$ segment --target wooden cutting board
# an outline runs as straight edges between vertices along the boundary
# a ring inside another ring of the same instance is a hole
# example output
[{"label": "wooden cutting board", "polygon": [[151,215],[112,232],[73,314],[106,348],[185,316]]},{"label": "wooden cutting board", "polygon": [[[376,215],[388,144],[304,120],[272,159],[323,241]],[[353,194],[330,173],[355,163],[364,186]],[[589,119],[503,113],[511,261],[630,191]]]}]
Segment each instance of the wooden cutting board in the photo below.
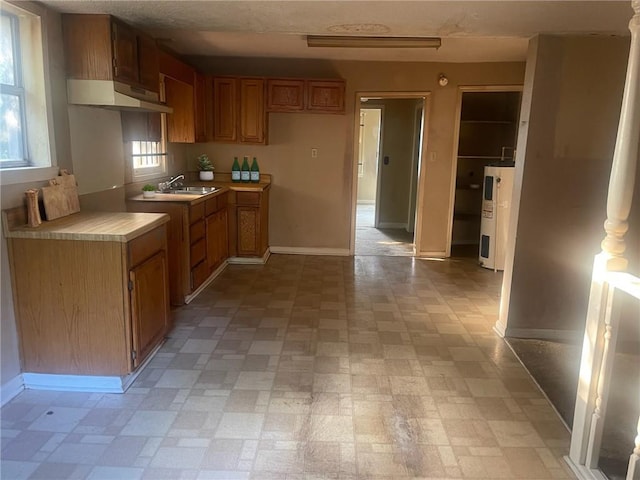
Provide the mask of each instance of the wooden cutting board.
[{"label": "wooden cutting board", "polygon": [[77,189],[77,184],[74,175],[65,173],[53,179],[49,180],[49,186],[43,187],[42,190],[43,201],[47,220],[51,220],[79,212],[80,208]]}]

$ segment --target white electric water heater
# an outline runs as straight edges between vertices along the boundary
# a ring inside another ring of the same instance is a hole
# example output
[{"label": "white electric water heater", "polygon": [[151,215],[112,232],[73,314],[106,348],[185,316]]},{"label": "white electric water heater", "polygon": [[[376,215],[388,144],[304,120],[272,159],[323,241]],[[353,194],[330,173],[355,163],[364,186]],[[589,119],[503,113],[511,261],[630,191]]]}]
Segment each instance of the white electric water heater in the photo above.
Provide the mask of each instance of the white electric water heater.
[{"label": "white electric water heater", "polygon": [[479,262],[481,266],[495,271],[504,269],[505,250],[508,234],[515,167],[511,166],[485,166],[484,173],[482,211],[479,256]]}]

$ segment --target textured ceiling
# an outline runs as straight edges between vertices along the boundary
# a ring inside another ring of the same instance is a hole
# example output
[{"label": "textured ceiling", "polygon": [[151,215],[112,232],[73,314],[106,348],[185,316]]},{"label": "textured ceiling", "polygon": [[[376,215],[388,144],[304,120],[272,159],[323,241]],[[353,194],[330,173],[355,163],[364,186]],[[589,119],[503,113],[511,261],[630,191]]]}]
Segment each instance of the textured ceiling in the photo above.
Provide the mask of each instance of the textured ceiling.
[{"label": "textured ceiling", "polygon": [[[538,33],[628,35],[627,25],[633,13],[629,0],[587,1],[532,1],[510,0],[486,1],[448,1],[414,0],[374,1],[354,0],[332,1],[284,1],[274,0],[252,1],[237,0],[233,1],[119,1],[43,0],[44,4],[63,12],[112,14],[150,33],[176,52],[186,55],[237,56],[299,58],[322,58],[360,60],[433,61],[451,62],[524,60],[528,39]],[[305,34],[356,34],[410,36],[442,36],[442,47],[438,50],[406,49],[359,49],[307,48]]]}]

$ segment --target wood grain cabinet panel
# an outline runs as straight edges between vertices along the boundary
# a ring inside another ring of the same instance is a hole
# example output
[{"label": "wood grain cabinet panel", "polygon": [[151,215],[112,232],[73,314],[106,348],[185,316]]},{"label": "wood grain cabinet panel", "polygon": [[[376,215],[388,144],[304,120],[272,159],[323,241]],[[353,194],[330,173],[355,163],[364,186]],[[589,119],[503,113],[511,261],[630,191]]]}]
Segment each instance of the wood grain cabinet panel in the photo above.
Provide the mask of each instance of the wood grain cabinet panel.
[{"label": "wood grain cabinet panel", "polygon": [[261,144],[265,143],[266,112],[265,108],[264,79],[248,78],[239,78],[239,141],[242,143],[254,143]]},{"label": "wood grain cabinet panel", "polygon": [[168,213],[170,217],[168,258],[169,262],[169,284],[172,305],[183,305],[190,295],[222,265],[229,256],[227,222],[227,192],[194,204],[182,201],[177,202],[127,201],[127,207],[129,211]]},{"label": "wood grain cabinet panel", "polygon": [[269,244],[269,192],[271,188],[267,187],[260,191],[238,191],[229,197],[232,203],[229,212],[229,255],[233,257],[262,257],[267,251]]},{"label": "wood grain cabinet panel", "polygon": [[194,92],[195,124],[195,142],[207,142],[213,140],[213,114],[211,100],[212,96],[211,87],[212,89],[211,78],[196,71],[195,78]]},{"label": "wood grain cabinet panel", "polygon": [[137,34],[137,48],[139,77],[139,83],[146,89],[151,91],[158,92],[159,88],[159,53],[158,48],[154,39],[142,34]]},{"label": "wood grain cabinet panel", "polygon": [[169,328],[169,307],[167,262],[165,249],[160,251],[130,271],[132,332],[133,348],[132,360],[134,368],[144,361],[149,354],[162,338]]},{"label": "wood grain cabinet panel", "polygon": [[259,256],[259,242],[260,218],[259,209],[255,207],[243,206],[237,206],[238,237],[238,254],[241,256]]},{"label": "wood grain cabinet panel", "polygon": [[[22,360],[23,372],[76,375],[125,375],[134,370],[155,347],[170,326],[168,280],[166,257],[166,226],[162,225],[145,234],[145,242],[131,241],[127,243],[116,241],[62,240],[9,238],[9,247]],[[38,272],[35,282],[33,272]]]},{"label": "wood grain cabinet panel", "polygon": [[154,92],[159,92],[159,70],[157,45],[153,39],[140,31],[115,18],[107,15],[73,14],[62,14],[62,21],[67,77],[78,79],[113,80]]},{"label": "wood grain cabinet panel", "polygon": [[135,30],[122,22],[112,19],[114,79],[130,84],[138,83],[139,75],[137,39]]},{"label": "wood grain cabinet panel", "polygon": [[334,113],[343,113],[345,109],[345,84],[343,80],[327,80],[323,81],[317,80],[307,80],[307,109],[315,112]]},{"label": "wood grain cabinet panel", "polygon": [[169,142],[176,143],[195,143],[195,127],[194,120],[195,116],[194,107],[194,90],[193,86],[170,77],[164,77],[164,83],[166,104],[173,108],[173,113],[167,115],[167,137]]},{"label": "wood grain cabinet panel", "polygon": [[235,142],[237,139],[237,98],[236,87],[237,83],[235,78],[219,77],[213,77],[213,137],[215,141]]},{"label": "wood grain cabinet panel", "polygon": [[271,112],[298,112],[304,110],[305,106],[305,83],[303,79],[267,79],[267,110]]}]

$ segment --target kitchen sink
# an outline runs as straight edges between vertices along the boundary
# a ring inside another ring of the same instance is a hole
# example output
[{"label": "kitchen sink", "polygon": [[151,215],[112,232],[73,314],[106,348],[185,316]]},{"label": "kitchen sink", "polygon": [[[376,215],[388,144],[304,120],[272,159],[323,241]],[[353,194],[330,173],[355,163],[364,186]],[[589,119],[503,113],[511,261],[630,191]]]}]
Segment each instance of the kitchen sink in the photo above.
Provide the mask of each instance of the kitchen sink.
[{"label": "kitchen sink", "polygon": [[215,187],[197,186],[185,186],[175,189],[166,190],[158,192],[164,194],[175,194],[198,195],[203,195],[215,192],[219,189]]}]

